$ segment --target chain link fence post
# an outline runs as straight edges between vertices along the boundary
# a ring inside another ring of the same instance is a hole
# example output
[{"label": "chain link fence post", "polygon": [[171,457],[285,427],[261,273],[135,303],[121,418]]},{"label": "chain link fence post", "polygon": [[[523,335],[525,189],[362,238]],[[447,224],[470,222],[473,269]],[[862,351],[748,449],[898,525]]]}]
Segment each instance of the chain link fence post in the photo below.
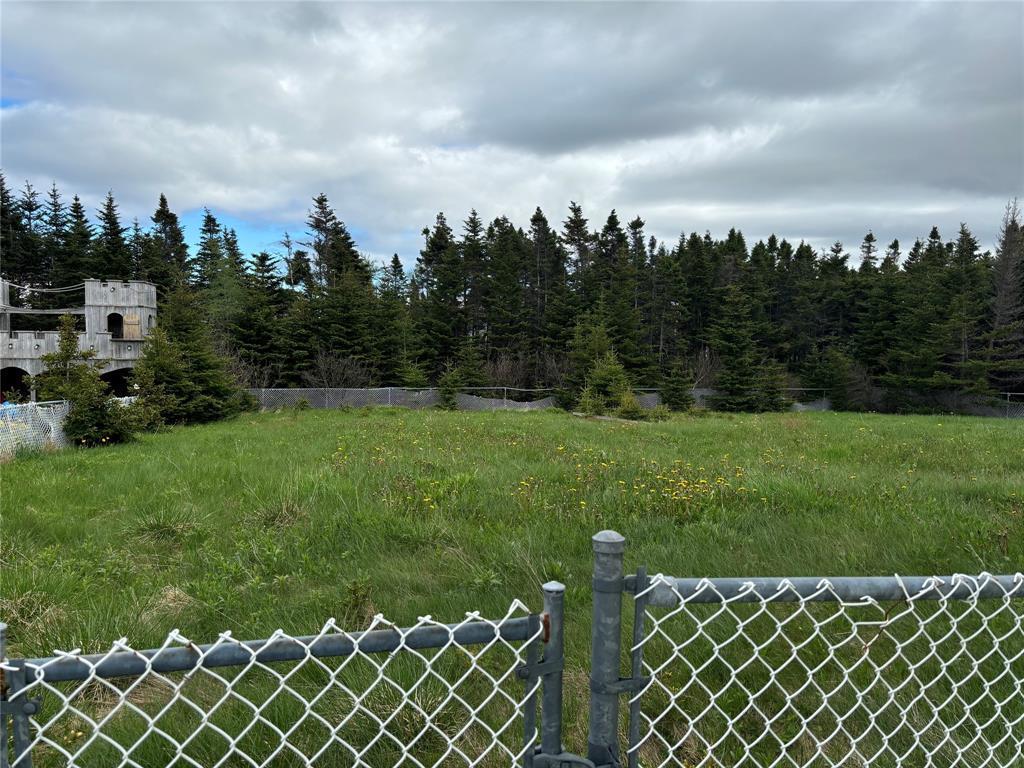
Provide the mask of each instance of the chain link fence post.
[{"label": "chain link fence post", "polygon": [[625,538],[615,531],[606,530],[595,534],[592,539],[594,558],[592,590],[593,596],[589,725],[587,758],[597,766],[618,766],[619,681],[621,657],[622,610]]},{"label": "chain link fence post", "polygon": [[543,661],[545,669],[542,682],[541,755],[559,755],[563,752],[562,735],[562,687],[564,650],[563,629],[564,599],[565,585],[556,581],[549,581],[543,585],[545,627],[547,636]]},{"label": "chain link fence post", "polygon": [[[4,670],[0,668],[0,768],[9,768],[8,743],[7,687]],[[6,636],[7,624],[0,622],[0,666],[6,665]]]}]

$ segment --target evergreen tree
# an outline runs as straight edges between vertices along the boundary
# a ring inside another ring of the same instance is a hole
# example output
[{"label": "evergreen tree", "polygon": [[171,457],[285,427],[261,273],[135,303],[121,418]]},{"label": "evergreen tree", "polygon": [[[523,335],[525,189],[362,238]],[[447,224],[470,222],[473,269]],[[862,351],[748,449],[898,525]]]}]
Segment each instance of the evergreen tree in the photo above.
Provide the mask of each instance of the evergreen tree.
[{"label": "evergreen tree", "polygon": [[1024,229],[1018,202],[1014,200],[1007,205],[1000,231],[993,271],[994,291],[988,331],[983,337],[985,370],[991,388],[997,392],[1024,391]]},{"label": "evergreen tree", "polygon": [[344,223],[337,216],[330,204],[326,195],[322,193],[315,197],[307,218],[307,230],[309,238],[304,244],[311,249],[313,256],[313,276],[321,287],[328,288],[336,286],[343,276],[350,273],[357,279],[366,284],[371,283],[372,271],[369,265],[359,254],[354,241]]},{"label": "evergreen tree", "polygon": [[563,224],[562,239],[569,256],[572,292],[578,297],[579,307],[592,307],[599,299],[599,290],[593,265],[594,257],[594,237],[589,229],[588,221],[583,214],[582,207],[575,202],[570,202],[569,216]]},{"label": "evergreen tree", "polygon": [[54,283],[59,286],[75,285],[90,276],[93,248],[93,229],[87,217],[86,210],[79,197],[75,195],[69,208],[63,248],[59,252],[59,260],[55,265]]},{"label": "evergreen tree", "polygon": [[44,209],[43,257],[46,276],[46,284],[51,287],[64,287],[56,282],[59,272],[59,267],[66,259],[65,251],[67,243],[68,212],[56,183],[53,183],[48,193]]},{"label": "evergreen tree", "polygon": [[499,217],[488,226],[486,237],[490,281],[487,308],[487,333],[486,340],[489,356],[503,355],[518,362],[517,367],[525,368],[530,349],[530,317],[525,288],[530,268],[531,249],[524,232],[515,228],[506,217]]},{"label": "evergreen tree", "polygon": [[130,413],[112,398],[100,375],[101,362],[96,361],[96,352],[92,350],[79,351],[79,336],[73,315],[61,315],[57,352],[42,355],[42,360],[45,370],[33,379],[33,386],[43,399],[66,400],[71,406],[61,426],[65,436],[73,445],[89,447],[128,441],[132,435]]},{"label": "evergreen tree", "polygon": [[0,252],[3,258],[3,272],[6,277],[17,283],[24,283],[24,255],[21,250],[22,239],[25,231],[25,224],[16,200],[6,181],[6,177],[0,172]]},{"label": "evergreen tree", "polygon": [[[225,360],[215,352],[204,313],[204,307],[197,293],[181,284],[168,294],[161,308],[161,326],[185,368],[171,379],[162,379],[158,374],[154,381],[168,396],[176,398],[179,408],[167,421],[189,423],[212,421],[235,413],[243,407],[244,399],[228,375]],[[152,346],[149,343],[142,356],[144,361]]]},{"label": "evergreen tree", "polygon": [[195,256],[190,263],[190,282],[193,287],[202,289],[209,288],[223,264],[224,252],[224,243],[222,230],[218,221],[208,208],[204,208],[204,215],[200,230],[200,242]]},{"label": "evergreen tree", "polygon": [[603,311],[598,308],[593,311],[585,313],[577,322],[568,351],[569,372],[566,378],[564,399],[574,402],[585,385],[587,376],[597,361],[614,351],[608,330],[603,321]]},{"label": "evergreen tree", "polygon": [[677,359],[673,362],[664,378],[660,391],[661,400],[671,411],[684,412],[693,408],[694,400],[692,391],[694,382],[690,371],[682,360]]},{"label": "evergreen tree", "polygon": [[92,277],[116,280],[129,280],[133,272],[131,253],[125,238],[126,228],[122,226],[112,192],[108,192],[103,205],[98,214],[99,226],[94,243],[94,251],[90,266]]},{"label": "evergreen tree", "polygon": [[463,234],[459,244],[459,248],[464,279],[463,294],[459,299],[463,305],[465,316],[465,331],[468,336],[476,338],[482,337],[486,330],[486,305],[489,286],[488,261],[483,224],[474,208],[463,224]]},{"label": "evergreen tree", "polygon": [[[43,251],[44,247],[43,237],[45,228],[44,211],[39,194],[30,183],[26,182],[17,199],[18,216],[21,223],[19,235],[16,239],[10,260],[11,272],[19,283],[36,287],[46,287],[49,276]],[[28,303],[32,306],[40,306],[40,293],[28,297]],[[5,255],[5,270],[9,258]]]},{"label": "evergreen tree", "polygon": [[948,308],[948,319],[939,332],[945,337],[947,345],[943,361],[945,370],[959,387],[987,390],[984,362],[978,354],[985,321],[989,318],[992,293],[991,273],[987,261],[978,251],[978,243],[966,225],[962,223],[953,251],[948,280],[951,302]]},{"label": "evergreen tree", "polygon": [[244,274],[240,299],[240,308],[230,328],[230,340],[232,351],[240,364],[240,369],[250,387],[269,387],[278,381],[285,363],[285,355],[279,329],[285,305],[275,259],[267,252],[260,252],[253,257],[250,271]]},{"label": "evergreen tree", "polygon": [[716,394],[713,400],[714,408],[726,411],[758,411],[774,406],[778,398],[778,383],[775,379],[776,373],[766,365],[755,344],[753,324],[750,318],[748,301],[736,283],[723,287],[719,314],[711,331],[711,346],[718,355],[721,366],[714,383]]},{"label": "evergreen tree", "polygon": [[166,295],[185,283],[188,273],[188,248],[177,215],[170,210],[166,197],[161,193],[157,208],[152,217],[153,226],[145,242],[141,258],[139,273],[142,278],[156,284],[158,288],[158,295]]},{"label": "evergreen tree", "polygon": [[465,290],[465,277],[461,266],[458,245],[443,213],[438,213],[433,228],[423,229],[425,243],[417,261],[415,280],[421,301],[416,302],[413,319],[418,340],[418,357],[430,374],[438,374],[446,362],[453,359],[459,343],[465,334],[465,314],[460,299]]}]

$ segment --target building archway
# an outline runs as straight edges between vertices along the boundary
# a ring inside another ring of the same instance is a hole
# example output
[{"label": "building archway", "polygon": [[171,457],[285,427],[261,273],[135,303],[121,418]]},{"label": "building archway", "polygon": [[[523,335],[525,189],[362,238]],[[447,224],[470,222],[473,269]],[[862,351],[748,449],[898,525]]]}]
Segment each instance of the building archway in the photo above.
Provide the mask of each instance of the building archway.
[{"label": "building archway", "polygon": [[132,368],[120,368],[105,373],[101,375],[101,379],[109,385],[112,396],[123,397],[130,395],[129,386],[130,380],[133,370]]},{"label": "building archway", "polygon": [[28,372],[18,367],[11,366],[0,369],[0,402],[7,400],[25,401],[29,398],[30,392]]},{"label": "building archway", "polygon": [[106,319],[107,325],[107,330],[111,335],[111,339],[122,339],[124,336],[124,320],[122,314],[115,312],[108,314]]}]

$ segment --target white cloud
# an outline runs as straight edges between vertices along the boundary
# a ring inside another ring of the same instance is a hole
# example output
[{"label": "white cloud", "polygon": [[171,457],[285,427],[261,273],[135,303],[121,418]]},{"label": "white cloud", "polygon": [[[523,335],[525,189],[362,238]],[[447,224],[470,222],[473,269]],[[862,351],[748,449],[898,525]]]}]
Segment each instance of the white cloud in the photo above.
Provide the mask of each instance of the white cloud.
[{"label": "white cloud", "polygon": [[239,218],[296,229],[312,195],[324,190],[371,254],[415,258],[420,230],[441,209],[456,223],[474,206],[487,218],[506,213],[523,226],[537,204],[559,223],[570,199],[580,201],[596,226],[613,206],[625,218],[640,214],[658,236],[674,239],[679,230],[742,227],[750,238],[778,233],[854,243],[870,226],[881,237],[911,238],[937,223],[950,235],[962,219],[991,243],[1006,197],[1024,193],[1024,6],[1012,3],[932,4],[559,4],[71,3],[5,3],[2,32],[3,99],[2,136],[0,161],[11,182],[57,183],[94,204],[112,187],[126,214],[147,217],[161,191],[179,211],[207,206]]}]

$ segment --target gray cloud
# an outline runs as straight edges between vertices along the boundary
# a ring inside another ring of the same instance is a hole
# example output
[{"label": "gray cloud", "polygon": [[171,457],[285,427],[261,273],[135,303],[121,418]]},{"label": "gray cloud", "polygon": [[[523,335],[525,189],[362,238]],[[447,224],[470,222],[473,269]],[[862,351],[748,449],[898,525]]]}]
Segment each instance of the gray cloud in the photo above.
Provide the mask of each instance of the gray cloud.
[{"label": "gray cloud", "polygon": [[370,253],[414,258],[421,228],[441,209],[457,220],[475,205],[485,217],[506,213],[524,224],[538,203],[558,222],[571,198],[582,202],[596,223],[614,206],[624,216],[643,215],[653,233],[672,240],[681,228],[718,231],[739,225],[752,240],[772,232],[821,243],[841,238],[852,248],[869,227],[883,238],[911,239],[937,224],[949,235],[966,220],[986,244],[992,243],[1005,199],[1024,193],[1024,9],[1020,3],[425,4],[199,3],[48,3],[4,3],[2,33],[3,94],[1,163],[11,182],[57,183],[94,204],[111,187],[127,213],[145,217],[162,191],[179,211],[205,206],[255,223],[297,227],[312,195],[325,190]]}]

